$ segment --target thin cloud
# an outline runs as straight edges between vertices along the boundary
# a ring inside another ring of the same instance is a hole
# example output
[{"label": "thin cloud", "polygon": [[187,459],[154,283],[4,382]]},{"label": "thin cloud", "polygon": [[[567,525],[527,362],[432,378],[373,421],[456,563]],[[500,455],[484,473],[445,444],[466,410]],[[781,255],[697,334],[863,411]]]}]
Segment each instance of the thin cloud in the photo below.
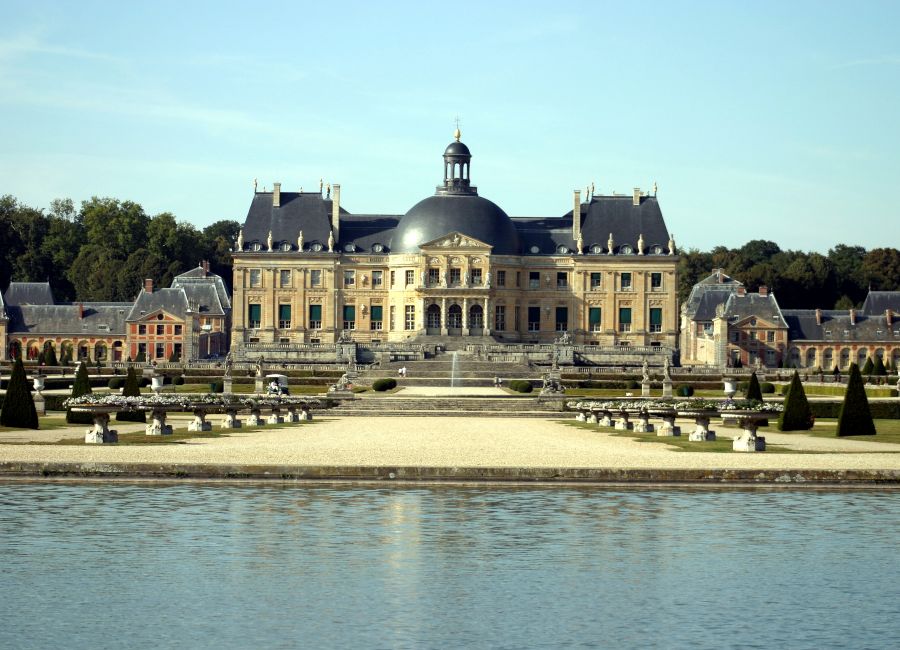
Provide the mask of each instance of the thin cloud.
[{"label": "thin cloud", "polygon": [[104,53],[51,44],[43,41],[35,34],[20,34],[10,38],[0,38],[0,60],[6,60],[29,54],[48,55],[69,58],[115,62],[122,62],[121,58]]}]

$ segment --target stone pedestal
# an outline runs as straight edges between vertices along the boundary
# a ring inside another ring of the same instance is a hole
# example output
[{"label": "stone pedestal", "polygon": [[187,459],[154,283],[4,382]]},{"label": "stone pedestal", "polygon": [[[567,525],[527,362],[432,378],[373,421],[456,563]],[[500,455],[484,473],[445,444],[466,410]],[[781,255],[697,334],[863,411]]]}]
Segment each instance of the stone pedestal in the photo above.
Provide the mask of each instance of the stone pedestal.
[{"label": "stone pedestal", "polygon": [[671,379],[667,377],[663,380],[662,389],[662,398],[670,398],[673,396]]},{"label": "stone pedestal", "polygon": [[582,412],[578,412],[575,419],[580,422],[584,422],[586,421],[586,417],[584,413]]},{"label": "stone pedestal", "polygon": [[223,394],[232,394],[233,390],[233,381],[231,377],[227,377],[223,379]]},{"label": "stone pedestal", "polygon": [[587,416],[586,422],[593,424],[597,424],[598,423],[598,419],[596,413],[592,412]]},{"label": "stone pedestal", "polygon": [[606,412],[603,413],[598,422],[599,426],[608,427],[613,426],[612,418],[610,413]]},{"label": "stone pedestal", "polygon": [[46,404],[45,399],[39,391],[33,396],[33,400],[38,417],[39,416],[46,415]]},{"label": "stone pedestal", "polygon": [[201,410],[195,410],[193,413],[194,418],[192,422],[188,424],[188,431],[199,432],[210,431],[213,425],[205,420],[205,412]]},{"label": "stone pedestal", "polygon": [[641,386],[641,393],[642,397],[650,397],[650,381],[642,381]]},{"label": "stone pedestal", "polygon": [[151,420],[146,424],[145,431],[145,435],[151,436],[166,435],[172,435],[172,429],[171,425],[166,424],[166,414],[165,410],[155,409],[151,413]]},{"label": "stone pedestal", "polygon": [[766,448],[766,442],[764,437],[756,435],[758,424],[758,418],[746,418],[741,421],[743,432],[738,438],[733,441],[733,450],[740,452],[763,452]]},{"label": "stone pedestal", "polygon": [[299,418],[301,421],[312,420],[313,418],[312,414],[309,407],[303,406],[299,415]]},{"label": "stone pedestal", "polygon": [[675,414],[668,414],[661,416],[662,422],[657,428],[656,433],[658,437],[666,437],[679,436],[681,435],[681,431],[680,427],[675,425]]},{"label": "stone pedestal", "polygon": [[621,412],[618,418],[615,422],[614,428],[617,430],[631,430],[633,427],[632,423],[629,420],[629,415],[625,412]]},{"label": "stone pedestal", "polygon": [[284,421],[288,423],[294,423],[299,421],[299,416],[298,416],[296,407],[287,407],[287,415],[284,417]]},{"label": "stone pedestal", "polygon": [[645,413],[639,413],[637,420],[634,424],[633,430],[637,433],[650,433],[654,431],[654,425],[649,422],[649,414]]},{"label": "stone pedestal", "polygon": [[118,438],[117,431],[108,429],[109,417],[109,413],[93,413],[94,424],[93,428],[86,431],[85,440],[85,444],[105,444],[118,442]]},{"label": "stone pedestal", "polygon": [[236,410],[229,410],[225,412],[225,416],[221,425],[221,428],[227,429],[232,428],[241,428],[242,424],[241,420],[238,419],[237,412]]},{"label": "stone pedestal", "polygon": [[259,426],[264,423],[261,414],[260,409],[251,409],[250,415],[247,419],[247,426]]},{"label": "stone pedestal", "polygon": [[709,424],[710,420],[709,416],[695,416],[695,430],[689,434],[689,440],[695,442],[716,441],[716,436],[715,432],[709,429]]},{"label": "stone pedestal", "polygon": [[260,376],[255,377],[254,392],[258,394],[261,394],[265,392],[264,378]]},{"label": "stone pedestal", "polygon": [[281,414],[279,409],[273,409],[271,413],[266,420],[266,424],[279,424],[284,423],[284,419]]}]

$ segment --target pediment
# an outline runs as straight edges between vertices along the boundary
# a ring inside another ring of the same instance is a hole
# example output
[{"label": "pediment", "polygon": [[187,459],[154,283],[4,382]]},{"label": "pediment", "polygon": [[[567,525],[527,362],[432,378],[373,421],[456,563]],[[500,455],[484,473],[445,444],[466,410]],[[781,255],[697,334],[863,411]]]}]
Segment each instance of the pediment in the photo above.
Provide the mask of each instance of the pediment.
[{"label": "pediment", "polygon": [[[758,316],[749,315],[741,318],[730,325],[733,327],[754,327],[758,329],[771,329],[784,328],[784,325],[779,324]],[[756,319],[756,325],[751,325],[752,319]]]},{"label": "pediment", "polygon": [[484,242],[459,232],[454,231],[441,237],[425,243],[421,244],[420,248],[425,250],[434,249],[478,249],[488,251],[494,247]]},{"label": "pediment", "polygon": [[[181,322],[182,318],[163,309],[159,309],[139,316],[136,322],[170,322],[174,321]],[[161,320],[158,316],[162,314],[163,318]]]}]

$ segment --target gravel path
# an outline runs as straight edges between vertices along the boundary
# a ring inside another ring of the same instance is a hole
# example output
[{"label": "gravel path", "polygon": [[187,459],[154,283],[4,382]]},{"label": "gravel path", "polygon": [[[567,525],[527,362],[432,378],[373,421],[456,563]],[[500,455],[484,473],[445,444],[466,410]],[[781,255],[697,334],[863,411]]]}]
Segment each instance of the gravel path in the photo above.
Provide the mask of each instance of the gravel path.
[{"label": "gravel path", "polygon": [[[223,438],[198,439],[182,444],[161,444],[136,446],[22,445],[0,444],[0,460],[32,462],[114,462],[176,464],[214,464],[355,465],[368,466],[387,465],[461,467],[574,467],[697,469],[900,469],[900,445],[849,440],[816,438],[800,434],[765,434],[769,443],[789,445],[792,449],[841,453],[805,454],[680,452],[664,445],[643,443],[597,431],[568,426],[555,421],[534,419],[392,417],[366,418],[325,418],[309,424],[250,432],[238,430]],[[59,437],[83,434],[84,425],[70,431],[44,432]],[[739,431],[716,428],[722,437],[736,436]],[[683,428],[686,436],[689,424],[685,422]],[[12,434],[0,434],[0,441]]]}]

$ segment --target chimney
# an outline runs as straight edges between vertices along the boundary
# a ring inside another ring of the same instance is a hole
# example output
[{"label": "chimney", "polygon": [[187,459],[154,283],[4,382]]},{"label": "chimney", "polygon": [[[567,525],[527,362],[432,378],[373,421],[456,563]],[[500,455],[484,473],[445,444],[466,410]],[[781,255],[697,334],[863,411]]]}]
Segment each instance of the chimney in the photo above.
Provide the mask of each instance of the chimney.
[{"label": "chimney", "polygon": [[888,308],[888,309],[885,310],[885,315],[886,323],[889,328],[892,327],[893,323],[892,314],[892,310]]},{"label": "chimney", "polygon": [[856,310],[852,308],[849,310],[849,314],[850,320],[851,325],[856,325]]},{"label": "chimney", "polygon": [[713,269],[716,276],[717,283],[721,284],[724,283],[723,272],[722,268]]},{"label": "chimney", "polygon": [[281,184],[282,183],[278,182],[273,184],[273,207],[280,207],[280,200]]},{"label": "chimney", "polygon": [[203,260],[202,265],[203,271],[204,269],[205,274],[209,275],[209,261],[207,260]]},{"label": "chimney", "polygon": [[741,297],[747,296],[746,295],[746,287],[740,285],[737,289],[737,295]]},{"label": "chimney", "polygon": [[334,238],[336,243],[340,242],[340,235],[339,231],[340,225],[340,184],[335,184],[330,187],[332,187],[332,230],[334,234]]},{"label": "chimney", "polygon": [[816,318],[816,324],[818,325],[822,325],[822,310],[818,308],[815,310]]},{"label": "chimney", "polygon": [[83,303],[79,303],[78,305],[79,315],[79,319],[83,319],[84,317],[84,310]]},{"label": "chimney", "polygon": [[577,242],[581,234],[581,194],[580,190],[574,190],[573,221],[573,241]]},{"label": "chimney", "polygon": [[149,278],[144,280],[144,291],[147,293],[153,293],[153,278]]},{"label": "chimney", "polygon": [[761,297],[765,297],[768,296],[768,290],[766,285],[762,285],[758,288],[758,292]]},{"label": "chimney", "polygon": [[641,191],[639,187],[637,187],[633,189],[633,205],[635,206],[640,206]]}]

